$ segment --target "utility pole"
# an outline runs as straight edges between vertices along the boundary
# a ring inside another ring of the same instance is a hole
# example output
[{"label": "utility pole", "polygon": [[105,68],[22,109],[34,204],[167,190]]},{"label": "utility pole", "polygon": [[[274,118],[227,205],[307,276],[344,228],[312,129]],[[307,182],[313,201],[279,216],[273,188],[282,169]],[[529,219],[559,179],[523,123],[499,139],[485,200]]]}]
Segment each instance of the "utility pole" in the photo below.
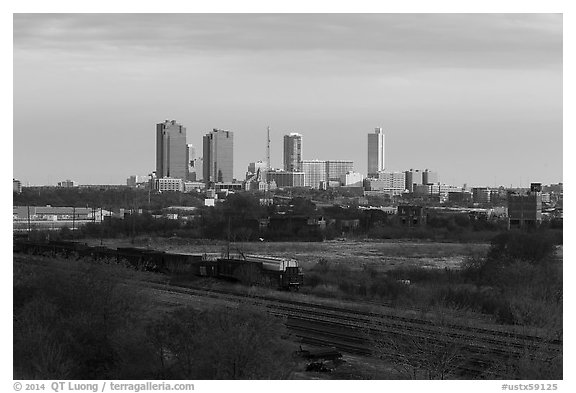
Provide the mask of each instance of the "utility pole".
[{"label": "utility pole", "polygon": [[27,213],[28,231],[28,240],[30,240],[31,225],[30,220],[30,207],[28,204],[27,209]]},{"label": "utility pole", "polygon": [[266,161],[267,159],[267,163],[266,167],[268,173],[269,172],[271,168],[270,157],[270,128],[268,125],[267,130],[267,149],[266,153],[267,155]]},{"label": "utility pole", "polygon": [[266,159],[266,170],[265,177],[266,175],[265,183],[266,181],[265,198],[265,202],[268,207],[270,192],[270,186],[269,175],[271,167],[271,164],[270,159],[271,161],[270,152],[270,128],[268,125],[267,130],[267,138]]},{"label": "utility pole", "polygon": [[75,205],[73,208],[73,221],[72,234],[72,238],[74,238],[75,222],[75,215],[76,217],[75,210]]},{"label": "utility pole", "polygon": [[100,244],[102,247],[103,243],[103,209],[101,205],[100,210]]}]

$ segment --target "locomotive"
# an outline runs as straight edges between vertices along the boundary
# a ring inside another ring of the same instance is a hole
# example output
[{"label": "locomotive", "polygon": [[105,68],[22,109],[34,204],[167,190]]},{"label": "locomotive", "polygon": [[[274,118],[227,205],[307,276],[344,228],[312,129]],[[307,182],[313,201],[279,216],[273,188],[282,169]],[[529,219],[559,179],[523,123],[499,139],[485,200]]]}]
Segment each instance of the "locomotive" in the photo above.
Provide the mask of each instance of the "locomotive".
[{"label": "locomotive", "polygon": [[298,290],[303,283],[303,272],[296,259],[257,255],[245,255],[240,252],[235,255],[228,254],[184,253],[168,252],[144,248],[130,247],[111,248],[100,246],[92,246],[82,243],[66,241],[30,242],[32,241],[14,239],[14,252],[22,252],[47,255],[61,255],[65,257],[71,257],[113,260],[117,262],[124,261],[133,267],[139,270],[177,275],[192,274],[199,276],[219,278],[236,281],[246,284]]}]

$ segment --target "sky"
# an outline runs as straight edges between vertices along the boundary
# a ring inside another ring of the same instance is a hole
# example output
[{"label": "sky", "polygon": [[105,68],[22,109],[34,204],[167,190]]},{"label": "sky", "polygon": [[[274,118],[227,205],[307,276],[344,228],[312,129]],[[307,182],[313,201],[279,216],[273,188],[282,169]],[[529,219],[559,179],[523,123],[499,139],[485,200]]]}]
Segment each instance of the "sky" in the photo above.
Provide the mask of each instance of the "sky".
[{"label": "sky", "polygon": [[303,135],[303,159],[353,159],[356,171],[367,173],[367,134],[381,126],[386,134],[386,170],[428,169],[438,172],[440,182],[457,185],[488,186],[528,186],[530,182],[555,183],[563,181],[562,153],[563,29],[562,14],[14,14],[13,74],[14,80],[13,176],[26,185],[54,184],[68,178],[83,184],[125,184],[127,176],[155,171],[155,124],[172,118],[187,127],[188,141],[201,150],[202,137],[215,127],[234,131],[234,175],[243,180],[248,163],[266,158],[266,126],[271,128],[271,166],[281,168],[283,135],[294,131]]}]

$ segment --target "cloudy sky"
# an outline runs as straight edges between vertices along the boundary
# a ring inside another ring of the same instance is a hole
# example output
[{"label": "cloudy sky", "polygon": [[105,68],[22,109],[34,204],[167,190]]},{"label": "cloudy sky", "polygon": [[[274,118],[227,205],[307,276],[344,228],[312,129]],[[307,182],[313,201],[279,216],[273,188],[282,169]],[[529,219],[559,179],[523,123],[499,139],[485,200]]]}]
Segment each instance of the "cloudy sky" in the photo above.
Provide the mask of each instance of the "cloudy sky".
[{"label": "cloudy sky", "polygon": [[281,167],[283,135],[292,131],[302,133],[304,159],[353,159],[357,172],[367,172],[367,133],[380,126],[386,132],[386,166],[388,170],[429,169],[438,171],[441,182],[459,185],[528,185],[530,181],[562,182],[562,16],[554,14],[70,14],[14,14],[14,177],[26,184],[53,184],[67,178],[83,183],[123,183],[130,174],[147,174],[155,169],[155,124],[173,118],[187,127],[188,142],[200,147],[202,136],[214,127],[235,131],[234,175],[241,179],[249,162],[265,158],[266,126],[271,126],[272,166]]}]

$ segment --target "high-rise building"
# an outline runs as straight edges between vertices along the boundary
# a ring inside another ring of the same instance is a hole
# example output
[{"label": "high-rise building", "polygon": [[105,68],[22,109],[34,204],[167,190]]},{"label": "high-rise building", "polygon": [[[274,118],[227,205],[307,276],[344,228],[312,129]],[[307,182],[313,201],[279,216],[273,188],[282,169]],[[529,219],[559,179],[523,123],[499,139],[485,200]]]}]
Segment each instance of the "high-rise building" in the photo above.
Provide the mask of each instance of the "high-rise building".
[{"label": "high-rise building", "polygon": [[204,180],[206,183],[211,182],[233,182],[233,132],[227,130],[213,129],[214,130],[203,137]]},{"label": "high-rise building", "polygon": [[304,173],[304,186],[318,189],[321,182],[326,182],[327,179],[326,174],[326,161],[322,160],[305,160],[301,161],[302,171]]},{"label": "high-rise building", "polygon": [[203,181],[204,171],[203,157],[198,157],[194,159],[194,165],[196,176],[196,181]]},{"label": "high-rise building", "polygon": [[196,150],[193,144],[188,144],[187,147],[187,152],[188,174],[188,180],[192,181],[196,181],[197,177],[196,169],[195,164],[196,154]]},{"label": "high-rise building", "polygon": [[353,172],[353,161],[347,160],[326,160],[326,176],[328,181],[336,181],[340,182],[342,176],[349,172]]},{"label": "high-rise building", "polygon": [[423,184],[423,172],[420,170],[409,169],[411,170],[405,172],[405,189],[409,191],[409,192],[413,192],[414,186],[415,185],[419,185]]},{"label": "high-rise building", "polygon": [[437,172],[433,172],[426,169],[422,174],[422,184],[428,185],[430,184],[434,184],[438,183],[438,176]]},{"label": "high-rise building", "polygon": [[375,176],[379,171],[383,171],[385,168],[385,136],[383,132],[382,128],[375,128],[375,132],[371,134],[368,134],[368,176]]},{"label": "high-rise building", "polygon": [[187,180],[188,176],[188,147],[186,141],[186,128],[178,123],[174,120],[170,121],[167,120],[163,123],[157,124],[156,129],[156,176],[159,178],[167,177]]},{"label": "high-rise building", "polygon": [[289,172],[302,170],[301,161],[302,163],[302,135],[297,133],[291,133],[284,136],[284,170]]}]

